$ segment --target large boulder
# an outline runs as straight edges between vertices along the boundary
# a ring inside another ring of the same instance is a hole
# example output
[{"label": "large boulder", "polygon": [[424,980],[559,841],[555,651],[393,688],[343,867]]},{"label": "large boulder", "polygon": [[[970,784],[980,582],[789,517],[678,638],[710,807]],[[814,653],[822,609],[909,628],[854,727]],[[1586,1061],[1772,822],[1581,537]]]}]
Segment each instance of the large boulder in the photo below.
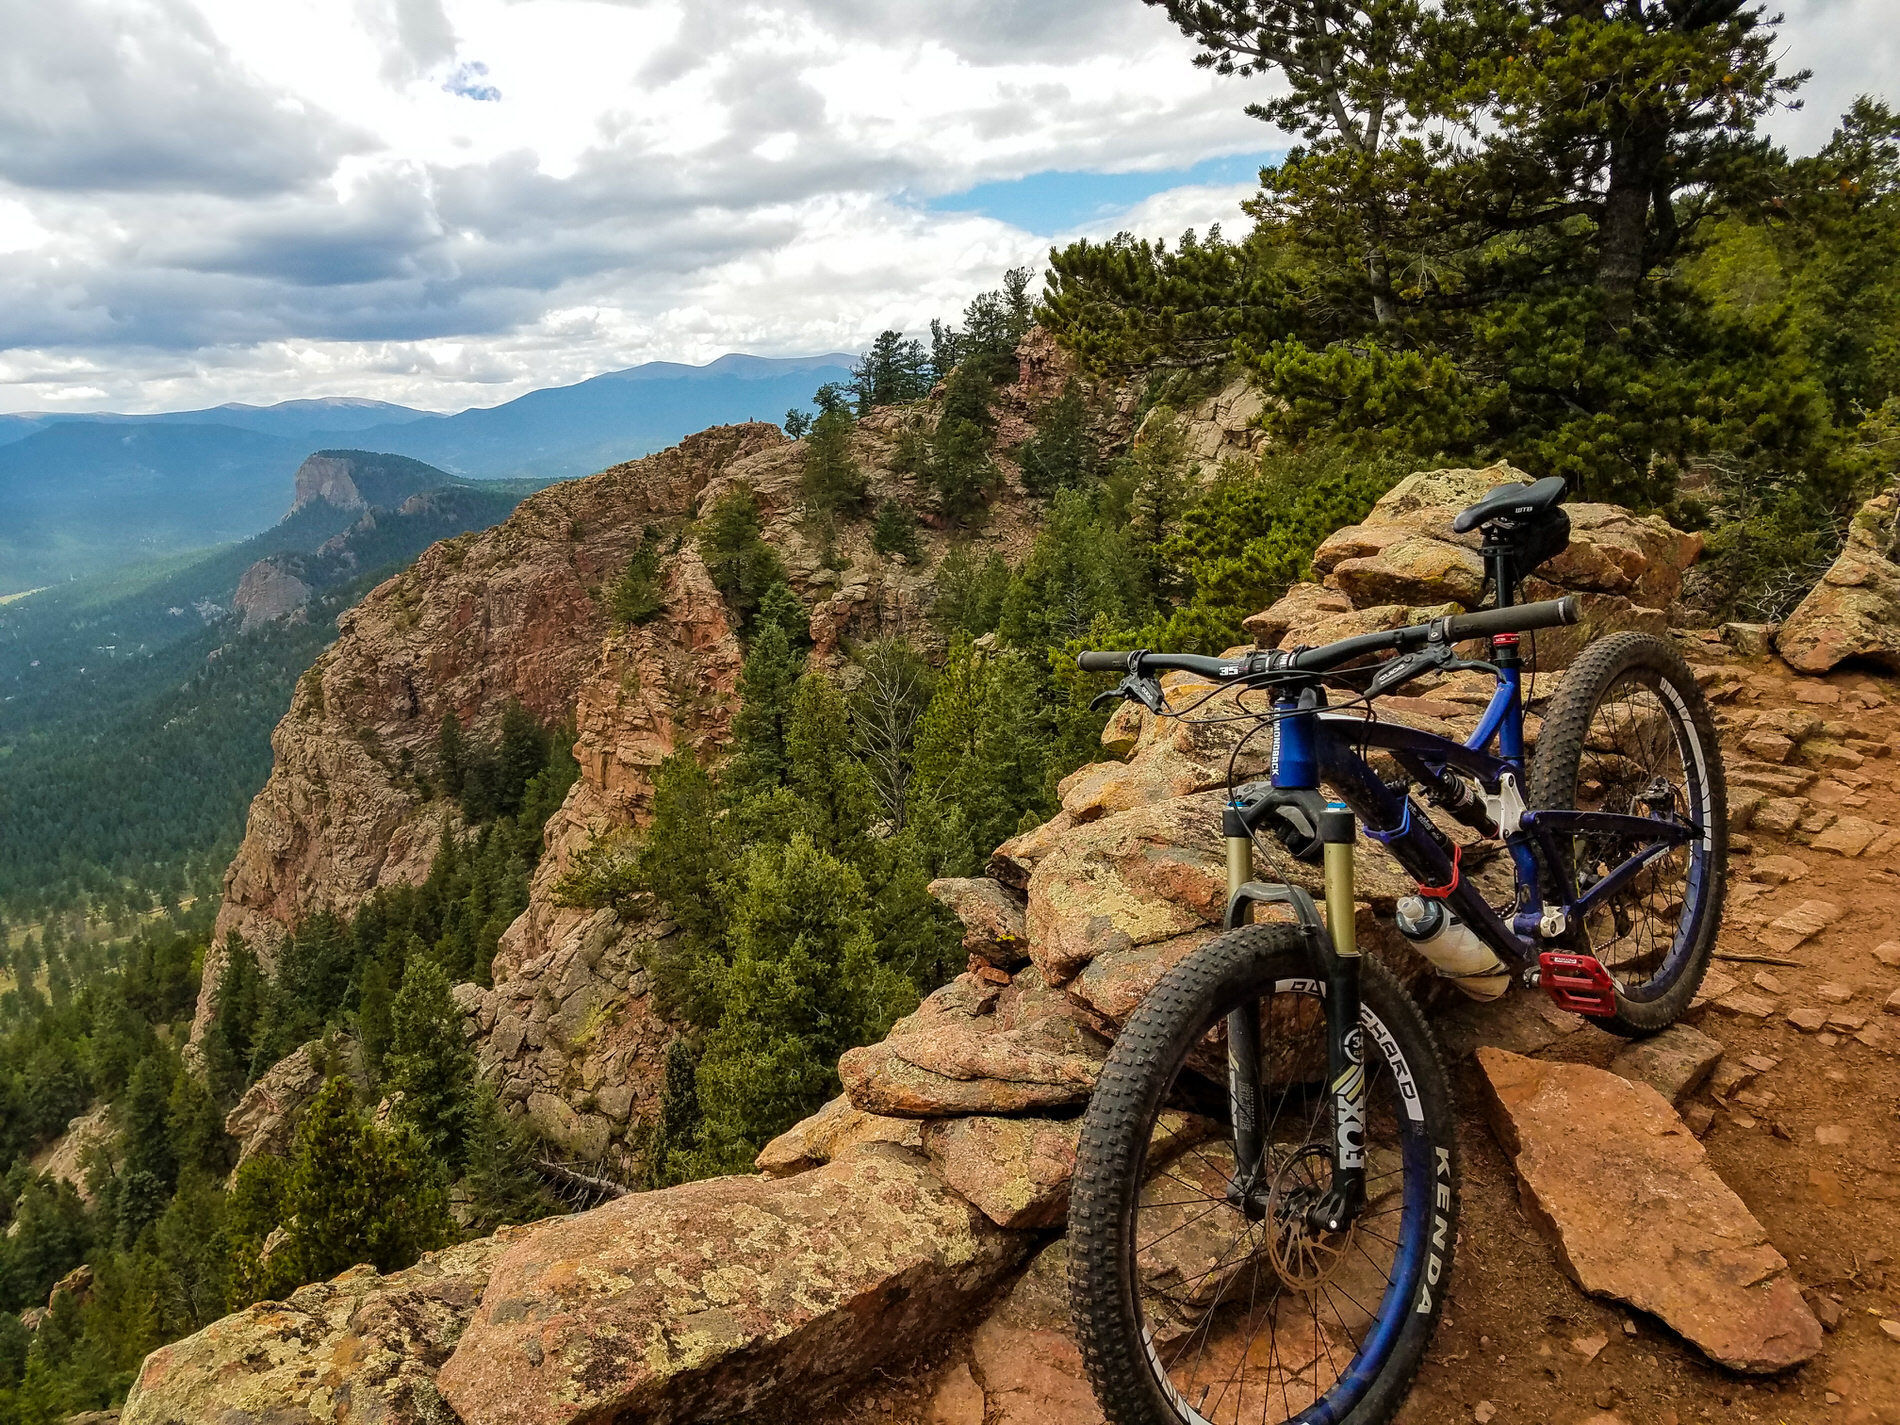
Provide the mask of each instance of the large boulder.
[{"label": "large boulder", "polygon": [[917,1351],[987,1295],[1029,1247],[1028,1235],[1003,1231],[949,1189],[920,1156],[887,1144],[791,1178],[730,1177],[629,1197],[584,1214],[543,1223],[501,1253],[480,1304],[436,1382],[463,1425],[566,1425],[570,1422],[634,1419],[650,1423],[773,1417],[792,1419]]},{"label": "large boulder", "polygon": [[1049,988],[1032,966],[1018,973],[1006,988],[967,973],[929,995],[916,1012],[897,1023],[883,1042],[849,1050],[839,1061],[839,1075],[851,1103],[867,1113],[897,1118],[1016,1114],[1076,1106],[1087,1102],[1107,1051],[1103,1042],[1064,995]]},{"label": "large boulder", "polygon": [[1890,491],[1867,502],[1852,520],[1845,546],[1829,570],[1788,618],[1775,637],[1775,648],[1786,662],[1801,673],[1823,674],[1848,658],[1860,658],[1900,671],[1900,566],[1894,559],[1900,544],[1900,500]]},{"label": "large boulder", "polygon": [[770,1177],[787,1177],[823,1166],[869,1144],[887,1142],[918,1150],[923,1147],[923,1124],[915,1119],[888,1118],[860,1110],[842,1094],[767,1143],[755,1158],[755,1169]]},{"label": "large boulder", "polygon": [[[1527,481],[1526,474],[1501,461],[1492,467],[1418,472],[1403,479],[1378,501],[1362,523],[1335,531],[1316,549],[1312,567],[1322,583],[1295,585],[1275,606],[1245,621],[1262,647],[1316,645],[1359,633],[1419,622],[1442,611],[1425,605],[1475,606],[1484,587],[1479,532],[1453,533],[1450,525],[1459,511],[1498,485]],[[1701,552],[1702,537],[1676,530],[1659,516],[1640,516],[1615,505],[1581,502],[1565,504],[1571,525],[1570,546],[1544,564],[1524,586],[1527,599],[1577,594],[1585,609],[1581,626],[1539,634],[1536,649],[1539,667],[1565,666],[1590,639],[1606,631],[1634,628],[1661,633],[1667,626],[1669,605],[1680,596],[1683,573]]]},{"label": "large boulder", "polygon": [[1476,1052],[1493,1128],[1516,1166],[1523,1206],[1551,1238],[1563,1266],[1584,1290],[1624,1301],[1661,1319],[1718,1363],[1738,1371],[1761,1373],[1786,1370],[1813,1357],[1822,1347],[1821,1327],[1803,1299],[1785,1261],[1747,1207],[1710,1167],[1701,1144],[1655,1088],[1585,1064],[1541,1061],[1486,1046]]},{"label": "large boulder", "polygon": [[925,1150],[947,1184],[979,1208],[998,1226],[1008,1228],[1043,1228],[1057,1226],[1065,1220],[1081,1125],[1079,1119],[960,1117],[931,1122],[922,1132]]},{"label": "large boulder", "polygon": [[929,883],[928,893],[956,915],[966,929],[961,945],[968,953],[989,964],[1007,969],[1027,960],[1027,945],[1022,898],[991,878],[973,878],[939,878]]},{"label": "large boulder", "polygon": [[426,1256],[415,1267],[384,1277],[365,1265],[297,1290],[286,1302],[261,1302],[157,1350],[146,1358],[121,1415],[122,1425],[205,1425],[209,1422],[375,1421],[380,1425],[449,1425],[453,1418],[435,1390],[434,1373],[449,1356],[482,1293],[493,1264],[526,1229],[516,1228]]},{"label": "large boulder", "polygon": [[[1031,957],[1050,984],[1065,984],[1098,956],[1171,939],[1222,921],[1227,897],[1225,850],[1221,835],[1221,790],[1158,801],[1069,828],[1055,849],[1038,861],[1030,878],[1027,918]],[[1411,888],[1379,848],[1367,842],[1358,865],[1359,898],[1386,910]],[[1270,835],[1257,840],[1256,874],[1260,879],[1298,884],[1316,892],[1322,888],[1319,869],[1294,860]]]}]

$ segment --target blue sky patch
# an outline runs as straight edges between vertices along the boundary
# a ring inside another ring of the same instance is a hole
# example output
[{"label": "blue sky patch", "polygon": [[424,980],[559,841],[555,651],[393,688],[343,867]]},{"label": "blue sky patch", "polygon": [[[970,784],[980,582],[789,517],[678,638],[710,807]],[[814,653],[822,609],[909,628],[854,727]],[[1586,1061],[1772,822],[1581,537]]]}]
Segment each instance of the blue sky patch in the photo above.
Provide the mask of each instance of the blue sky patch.
[{"label": "blue sky patch", "polygon": [[491,84],[483,82],[489,71],[485,63],[469,60],[458,65],[442,86],[443,90],[455,95],[482,102],[500,101],[502,95],[498,88]]},{"label": "blue sky patch", "polygon": [[1052,234],[1082,227],[1124,212],[1156,194],[1180,187],[1253,181],[1262,166],[1277,162],[1282,154],[1278,151],[1207,159],[1188,167],[1133,172],[1043,171],[1018,179],[989,182],[927,201],[925,207],[934,212],[978,213],[1038,234]]}]

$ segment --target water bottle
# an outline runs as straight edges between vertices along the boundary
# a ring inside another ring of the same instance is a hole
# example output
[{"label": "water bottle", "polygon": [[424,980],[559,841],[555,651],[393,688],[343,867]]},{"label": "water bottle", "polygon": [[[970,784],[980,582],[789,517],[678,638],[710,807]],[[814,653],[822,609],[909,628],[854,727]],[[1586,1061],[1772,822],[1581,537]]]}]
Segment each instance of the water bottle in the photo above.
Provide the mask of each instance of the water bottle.
[{"label": "water bottle", "polygon": [[1413,947],[1464,993],[1480,1001],[1494,1000],[1506,992],[1510,981],[1509,969],[1487,945],[1467,926],[1448,913],[1441,902],[1414,895],[1402,898],[1397,905],[1397,926]]}]

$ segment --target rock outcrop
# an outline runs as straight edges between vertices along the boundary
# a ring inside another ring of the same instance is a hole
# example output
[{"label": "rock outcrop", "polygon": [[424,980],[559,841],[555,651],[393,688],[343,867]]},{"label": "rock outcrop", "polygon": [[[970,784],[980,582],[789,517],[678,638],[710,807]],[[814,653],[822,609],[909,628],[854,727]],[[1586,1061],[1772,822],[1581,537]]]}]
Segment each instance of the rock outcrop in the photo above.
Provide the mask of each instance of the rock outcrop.
[{"label": "rock outcrop", "polygon": [[258,1152],[281,1156],[287,1153],[294,1135],[296,1119],[320,1091],[326,1079],[326,1048],[319,1040],[303,1045],[276,1063],[245,1091],[242,1097],[226,1116],[225,1132],[239,1141],[238,1166]]},{"label": "rock outcrop", "polygon": [[577,1420],[638,1419],[658,1425],[714,1419],[792,1417],[863,1380],[887,1360],[901,1360],[980,1302],[1023,1255],[1028,1237],[1000,1230],[949,1189],[916,1154],[892,1145],[873,1145],[831,1165],[791,1178],[725,1177],[632,1198],[539,1227],[499,1254],[483,1298],[436,1383],[464,1425],[564,1425]]},{"label": "rock outcrop", "polygon": [[1900,497],[1889,491],[1868,501],[1853,517],[1844,548],[1826,574],[1793,611],[1773,638],[1776,650],[1791,667],[1808,674],[1823,674],[1851,657],[1900,671],[1900,551]]},{"label": "rock outcrop", "polygon": [[356,510],[365,508],[367,504],[351,477],[351,463],[346,456],[336,452],[319,452],[306,458],[295,473],[292,514],[312,503],[321,502],[342,510]]},{"label": "rock outcrop", "polygon": [[[927,1418],[978,1425],[1098,1420],[1063,1306],[1064,1244],[1048,1240],[1063,1219],[1083,1107],[1117,1030],[1164,973],[1216,934],[1226,884],[1217,808],[1231,761],[1242,778],[1261,775],[1264,755],[1233,723],[1164,720],[1124,707],[1103,733],[1104,757],[1062,783],[1058,816],[1000,847],[987,876],[938,881],[932,892],[962,920],[970,965],[877,1043],[850,1051],[838,1066],[845,1093],[764,1147],[754,1175],[683,1185],[506,1233],[387,1279],[362,1271],[234,1317],[152,1357],[127,1410],[135,1425],[193,1418],[223,1391],[253,1418],[556,1422],[805,1417],[956,1333]],[[557,905],[553,886],[580,848],[643,819],[657,762],[682,747],[708,754],[726,734],[738,648],[702,565],[687,551],[668,562],[666,611],[644,628],[595,636],[584,660],[543,623],[516,620],[499,649],[561,669],[576,707],[581,779],[552,823],[529,909],[504,937],[492,988],[456,987],[486,1074],[569,1155],[611,1158],[652,1110],[667,1037],[639,961],[669,926]],[[1486,1052],[1497,1116],[1533,1211],[1545,1214],[1576,1280],[1661,1316],[1726,1365],[1772,1371],[1801,1358],[1809,1340],[1783,1263],[1654,1090],[1601,1071]],[[1263,641],[1315,641],[1457,608],[1474,595],[1449,515],[1511,472],[1501,469],[1417,474],[1394,489],[1364,525],[1335,537],[1325,574],[1251,622]],[[707,468],[701,503],[738,478],[753,485],[812,614],[821,659],[850,632],[901,626],[919,607],[907,568],[848,552],[846,570],[824,568],[795,529],[797,448],[769,442]],[[1551,567],[1544,587],[1576,589],[1662,619],[1696,543],[1659,523],[1576,506],[1581,545]],[[1426,969],[1386,928],[1391,902],[1409,886],[1372,850],[1360,860],[1360,940],[1416,984]],[[1443,732],[1469,733],[1490,690],[1469,675],[1438,680],[1385,715]],[[1563,1228],[1573,1211],[1607,1238],[1642,1212],[1660,1214],[1672,1269],[1642,1271]],[[1707,1072],[1708,1048],[1682,1036],[1678,1055],[1634,1054],[1619,1069],[1674,1093]],[[1318,889],[1319,876],[1267,839],[1255,872]],[[1191,678],[1169,677],[1169,700],[1218,716],[1224,695]],[[368,649],[407,645],[350,631],[352,677],[369,678]],[[1609,1185],[1579,1207],[1576,1187],[1607,1154]],[[1665,1173],[1680,1198],[1636,1197],[1643,1174]],[[881,415],[859,428],[866,460],[878,459]],[[442,571],[464,608],[488,595]],[[412,602],[419,622],[441,618],[433,590]],[[456,681],[421,674],[438,709]],[[320,687],[351,695],[343,671],[326,665]],[[523,508],[533,528],[576,515]],[[1550,679],[1531,688],[1532,734]],[[295,1333],[307,1338],[305,1369],[293,1368]],[[1607,1126],[1575,1133],[1572,1110]],[[1059,390],[1059,362],[1033,377]],[[1508,874],[1471,861],[1474,878]],[[1004,517],[999,542],[1023,534]]]},{"label": "rock outcrop", "polygon": [[299,682],[290,710],[272,738],[275,756],[271,778],[253,802],[244,840],[230,868],[193,1032],[207,1021],[220,964],[215,949],[232,930],[246,936],[266,959],[285,929],[318,905],[350,912],[380,886],[419,882],[427,872],[449,813],[444,802],[425,800],[407,768],[427,768],[445,714],[480,728],[516,701],[551,723],[566,717],[597,660],[610,623],[598,591],[616,578],[648,523],[678,515],[720,474],[783,449],[786,439],[773,425],[755,424],[702,431],[673,449],[535,494],[496,528],[436,545],[339,619],[340,639]]},{"label": "rock outcrop", "polygon": [[503,1106],[526,1117],[559,1154],[583,1163],[623,1164],[622,1145],[657,1113],[666,1049],[675,1032],[654,1007],[651,987],[639,959],[655,933],[652,925],[621,926],[610,912],[600,911],[562,928],[550,949],[529,944],[533,956],[520,964],[497,957],[497,983],[490,991],[469,983],[455,990],[484,1076],[494,1084]]},{"label": "rock outcrop", "polygon": [[122,1425],[197,1425],[228,1421],[374,1421],[381,1425],[448,1425],[453,1420],[436,1389],[434,1374],[449,1357],[484,1289],[495,1262],[524,1229],[505,1229],[496,1235],[425,1256],[415,1267],[384,1277],[365,1265],[295,1291],[286,1302],[261,1302],[147,1356],[120,1417]]},{"label": "rock outcrop", "polygon": [[[1246,624],[1264,646],[1314,645],[1353,634],[1410,623],[1446,605],[1469,609],[1478,602],[1483,586],[1480,533],[1453,534],[1453,516],[1497,485],[1529,478],[1503,461],[1490,467],[1419,472],[1405,478],[1378,501],[1363,523],[1336,531],[1321,544],[1312,561],[1319,583],[1296,585],[1284,599]],[[1670,607],[1680,594],[1683,574],[1701,552],[1702,537],[1678,531],[1656,516],[1637,516],[1617,506],[1577,502],[1566,504],[1572,530],[1570,546],[1539,569],[1524,585],[1527,600],[1576,593],[1584,607],[1580,625],[1539,633],[1536,645],[1538,667],[1563,667],[1588,641],[1613,628],[1664,632]]]},{"label": "rock outcrop", "polygon": [[1493,1129],[1515,1162],[1524,1209],[1551,1237],[1563,1267],[1584,1290],[1625,1301],[1659,1318],[1719,1363],[1734,1370],[1759,1373],[1785,1370],[1813,1357],[1821,1349],[1822,1331],[1781,1256],[1749,1210],[1708,1165],[1701,1143],[1653,1088],[1587,1065],[1536,1061],[1490,1047],[1477,1050]]},{"label": "rock outcrop", "polygon": [[93,1195],[87,1183],[87,1162],[94,1149],[109,1145],[115,1132],[110,1106],[102,1105],[70,1120],[64,1133],[51,1145],[31,1160],[34,1173],[72,1184],[90,1206]]},{"label": "rock outcrop", "polygon": [[322,503],[342,511],[364,510],[371,507],[394,508],[406,498],[450,481],[453,477],[435,466],[404,456],[349,449],[321,450],[306,458],[295,473],[293,501],[289,512],[294,515],[311,504]]},{"label": "rock outcrop", "polygon": [[233,600],[233,609],[240,615],[242,631],[249,632],[268,623],[280,621],[302,611],[312,597],[313,589],[288,568],[286,560],[274,557],[258,561],[247,569],[241,578]]}]

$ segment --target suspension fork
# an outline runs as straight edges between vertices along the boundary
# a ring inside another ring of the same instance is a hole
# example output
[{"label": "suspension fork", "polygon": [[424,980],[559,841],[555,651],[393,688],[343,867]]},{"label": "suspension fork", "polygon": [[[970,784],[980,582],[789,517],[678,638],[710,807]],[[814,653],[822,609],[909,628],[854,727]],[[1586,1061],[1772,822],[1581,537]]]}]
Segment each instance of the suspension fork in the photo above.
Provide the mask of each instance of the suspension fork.
[{"label": "suspension fork", "polygon": [[1334,1123],[1332,1187],[1308,1210],[1309,1225],[1318,1230],[1338,1231],[1348,1225],[1364,1207],[1367,1080],[1361,1013],[1361,954],[1356,942],[1355,855],[1357,830],[1354,816],[1345,805],[1335,802],[1322,814],[1319,831],[1323,846],[1326,913],[1332,953],[1326,958],[1329,1079]]},{"label": "suspension fork", "polygon": [[[1260,1182],[1264,1146],[1260,1118],[1260,1027],[1257,1003],[1233,1010],[1227,1018],[1228,1086],[1236,1163],[1236,1187],[1243,1202],[1251,1201]],[[1231,926],[1236,920],[1236,910],[1245,915],[1248,904],[1242,893],[1251,880],[1252,837],[1234,809],[1229,808],[1224,823]]]},{"label": "suspension fork", "polygon": [[[1251,883],[1252,838],[1234,808],[1229,808],[1224,828],[1229,888],[1228,929],[1245,923],[1256,901],[1289,904],[1301,923],[1327,986],[1328,1091],[1333,1106],[1332,1185],[1308,1210],[1309,1225],[1324,1232],[1344,1229],[1363,1209],[1366,1197],[1364,1152],[1367,1085],[1360,1014],[1360,952],[1356,942],[1355,819],[1349,809],[1335,801],[1321,814],[1319,831],[1324,850],[1326,919],[1323,924],[1310,896],[1300,887]],[[1240,1203],[1259,1205],[1264,1197],[1264,1142],[1261,1122],[1260,1027],[1257,1006],[1231,1011],[1227,1021],[1229,1090],[1237,1173],[1232,1196]]]}]

